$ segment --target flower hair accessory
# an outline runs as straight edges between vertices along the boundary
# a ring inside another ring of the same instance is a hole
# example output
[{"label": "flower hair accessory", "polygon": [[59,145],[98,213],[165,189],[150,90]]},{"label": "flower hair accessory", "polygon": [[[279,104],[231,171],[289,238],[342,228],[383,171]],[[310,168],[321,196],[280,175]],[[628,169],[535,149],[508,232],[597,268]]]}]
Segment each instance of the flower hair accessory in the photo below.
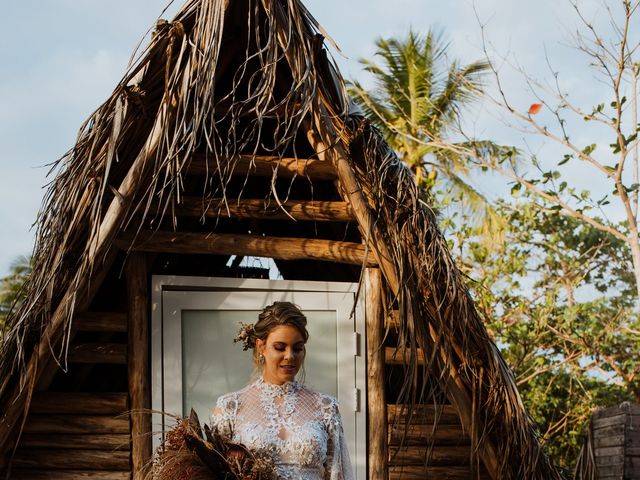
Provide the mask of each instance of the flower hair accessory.
[{"label": "flower hair accessory", "polygon": [[253,324],[246,324],[241,322],[240,324],[241,326],[239,330],[238,334],[234,339],[234,343],[242,342],[243,346],[243,350],[247,350],[255,347],[255,332]]}]

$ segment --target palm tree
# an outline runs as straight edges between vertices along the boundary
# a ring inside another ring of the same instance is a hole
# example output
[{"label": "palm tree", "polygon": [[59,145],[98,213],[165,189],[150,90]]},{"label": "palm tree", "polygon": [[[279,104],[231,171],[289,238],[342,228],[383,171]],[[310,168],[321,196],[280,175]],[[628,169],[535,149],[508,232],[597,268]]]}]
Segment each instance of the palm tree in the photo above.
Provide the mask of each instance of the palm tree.
[{"label": "palm tree", "polygon": [[6,276],[0,279],[0,336],[1,338],[6,317],[10,310],[15,307],[23,300],[24,292],[23,285],[30,274],[32,269],[32,261],[31,257],[23,256],[19,256],[14,259],[10,266],[10,273]]},{"label": "palm tree", "polygon": [[381,59],[381,65],[365,58],[359,61],[373,77],[376,85],[368,92],[357,80],[350,84],[349,93],[372,123],[383,133],[387,141],[400,157],[416,174],[416,182],[430,192],[438,181],[461,199],[468,212],[477,219],[485,233],[499,229],[500,219],[483,195],[468,182],[469,170],[477,156],[504,155],[505,149],[491,142],[465,139],[458,130],[462,109],[483,94],[483,78],[491,66],[484,60],[460,66],[458,61],[447,62],[448,42],[444,41],[442,34],[429,30],[425,37],[410,31],[406,39],[377,39],[376,44],[377,50],[375,55]]}]

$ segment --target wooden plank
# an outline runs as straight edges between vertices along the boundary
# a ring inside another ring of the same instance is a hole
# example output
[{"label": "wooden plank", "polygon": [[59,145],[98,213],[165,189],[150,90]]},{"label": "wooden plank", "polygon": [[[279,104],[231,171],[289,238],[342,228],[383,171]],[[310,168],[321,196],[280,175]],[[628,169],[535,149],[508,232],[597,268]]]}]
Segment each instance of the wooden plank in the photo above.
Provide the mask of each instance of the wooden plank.
[{"label": "wooden plank", "polygon": [[112,333],[125,332],[127,331],[127,316],[125,312],[84,312],[74,320],[76,329],[78,331],[101,332],[108,332]]},{"label": "wooden plank", "polygon": [[626,456],[632,457],[636,457],[640,456],[640,445],[634,444],[631,446],[626,447],[625,452]]},{"label": "wooden plank", "polygon": [[[280,206],[274,199],[268,203],[263,199],[245,199],[235,200],[218,198],[204,200],[200,197],[184,197],[180,203],[174,207],[173,212],[178,216],[214,218],[221,217],[228,217],[246,219],[276,219],[324,222],[328,221],[347,222],[355,220],[352,209],[348,202],[340,201],[311,201],[291,200],[283,202]],[[162,213],[159,205],[153,205],[156,212]]]},{"label": "wooden plank", "polygon": [[598,447],[594,448],[594,453],[596,457],[613,456],[617,455],[620,456],[624,456],[625,452],[624,446],[614,446],[612,447]]},{"label": "wooden plank", "polygon": [[126,393],[97,393],[75,392],[39,392],[34,395],[30,408],[30,414],[71,414],[84,415],[88,414],[109,415],[118,415],[123,413],[129,409],[127,395]]},{"label": "wooden plank", "polygon": [[84,434],[95,433],[99,434],[114,433],[124,433],[129,434],[129,419],[125,416],[116,417],[112,416],[62,415],[29,415],[24,429],[24,433],[35,433]]},{"label": "wooden plank", "polygon": [[109,343],[79,343],[70,346],[68,357],[70,363],[83,364],[127,364],[127,345],[123,344]]},{"label": "wooden plank", "polygon": [[93,471],[71,470],[60,470],[56,471],[48,470],[23,470],[17,469],[12,471],[11,476],[12,480],[130,480],[131,473],[127,471]]},{"label": "wooden plank", "polygon": [[625,402],[617,406],[605,408],[600,408],[596,409],[592,416],[594,420],[595,419],[606,418],[617,415],[621,414],[632,415],[640,415],[640,404]]},{"label": "wooden plank", "polygon": [[19,449],[39,448],[64,449],[76,450],[81,445],[83,449],[110,450],[130,450],[131,444],[130,434],[100,434],[96,433],[88,434],[63,434],[56,433],[52,434],[24,434],[20,439]]},{"label": "wooden plank", "polygon": [[637,480],[640,476],[640,457],[636,456],[627,456],[624,460],[625,476],[625,480]]},{"label": "wooden plank", "polygon": [[595,419],[595,417],[592,421],[592,428],[594,431],[602,428],[621,424],[625,424],[627,420],[627,415],[623,413],[621,414],[615,415],[607,417]]},{"label": "wooden plank", "polygon": [[[337,173],[331,163],[315,159],[280,158],[276,156],[258,156],[242,155],[235,160],[232,175],[237,176],[244,176],[248,175],[271,178],[277,169],[277,176],[283,178],[291,178],[295,176],[306,177],[319,180],[327,180],[331,181],[337,179]],[[187,170],[189,175],[198,175],[219,176],[218,170],[215,160],[211,159],[207,162],[203,155],[195,155]],[[220,161],[221,165],[230,166],[229,158]]]},{"label": "wooden plank", "polygon": [[427,479],[448,480],[487,480],[491,478],[487,473],[481,473],[479,477],[473,475],[470,467],[466,466],[455,467],[449,466],[431,466],[427,467],[423,466],[395,466],[389,468],[389,480],[423,480]]},{"label": "wooden plank", "polygon": [[116,470],[125,471],[129,470],[129,459],[130,455],[128,451],[75,450],[71,455],[69,450],[57,449],[47,449],[43,450],[36,449],[32,450],[23,450],[16,452],[12,464],[15,468],[26,469],[37,469],[46,464],[47,469],[82,470],[86,469],[101,470]]},{"label": "wooden plank", "polygon": [[[416,424],[427,424],[431,425],[436,422],[440,425],[447,424],[460,426],[460,420],[455,408],[451,405],[426,405],[415,405],[411,413],[411,423]],[[408,406],[401,404],[387,404],[388,419],[388,423],[405,423],[409,418]]]},{"label": "wooden plank", "polygon": [[612,466],[598,466],[597,468],[598,478],[605,478],[609,477],[616,478],[621,480],[623,479],[622,475],[624,474],[624,465],[614,465]]},{"label": "wooden plank", "polygon": [[623,455],[601,456],[596,455],[596,464],[598,467],[603,466],[607,466],[624,465],[625,459]]},{"label": "wooden plank", "polygon": [[126,273],[129,321],[128,349],[130,353],[128,359],[128,387],[131,400],[131,406],[132,468],[133,480],[143,480],[145,473],[145,467],[149,462],[152,455],[151,416],[149,412],[151,407],[150,362],[150,340],[148,314],[150,307],[146,260],[144,254],[133,252],[127,260]]},{"label": "wooden plank", "polygon": [[393,330],[398,330],[400,326],[399,311],[397,310],[391,310],[385,319],[385,328],[387,328]]},{"label": "wooden plank", "polygon": [[620,434],[613,435],[607,436],[594,436],[593,440],[594,448],[605,447],[621,446],[625,445],[625,437],[624,432]]},{"label": "wooden plank", "polygon": [[[400,350],[394,347],[385,347],[385,360],[386,364],[395,365],[402,365],[408,363],[410,358],[411,352],[407,349]],[[417,357],[419,364],[424,364],[424,354],[421,349],[417,349],[415,353]]]},{"label": "wooden plank", "polygon": [[424,446],[432,443],[435,445],[463,445],[470,444],[470,439],[469,435],[464,433],[461,426],[451,425],[439,425],[435,428],[429,425],[391,425],[389,428],[389,445],[405,445],[410,446],[417,445]]},{"label": "wooden plank", "polygon": [[381,272],[378,268],[367,268],[365,274],[367,358],[368,442],[368,464],[369,478],[374,479],[386,480],[388,476],[387,461],[387,418],[385,394],[384,355],[384,337],[383,333],[384,323],[384,296]]},{"label": "wooden plank", "polygon": [[426,463],[430,466],[462,466],[469,465],[471,456],[471,446],[438,446],[431,449],[424,445],[420,446],[409,446],[398,448],[391,448],[389,452],[389,465],[394,466],[415,465],[422,466]]},{"label": "wooden plank", "polygon": [[[135,251],[186,254],[208,254],[258,256],[286,260],[315,260],[362,265],[365,259],[365,247],[359,243],[328,240],[280,237],[265,237],[256,235],[214,234],[159,232],[142,231],[137,234],[126,232],[121,234],[115,242],[118,247],[125,250],[130,248]],[[367,257],[367,265],[372,266],[376,265],[372,254]]]}]

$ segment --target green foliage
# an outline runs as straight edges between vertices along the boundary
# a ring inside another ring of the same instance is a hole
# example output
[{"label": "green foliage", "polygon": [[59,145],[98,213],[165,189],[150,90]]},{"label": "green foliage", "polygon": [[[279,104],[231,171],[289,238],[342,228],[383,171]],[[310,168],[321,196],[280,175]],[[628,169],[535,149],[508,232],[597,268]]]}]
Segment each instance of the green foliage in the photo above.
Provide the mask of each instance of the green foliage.
[{"label": "green foliage", "polygon": [[516,205],[500,202],[496,211],[506,217],[508,227],[504,244],[497,250],[489,250],[476,240],[465,224],[452,233],[451,245],[460,257],[466,273],[477,280],[471,284],[477,307],[481,310],[503,356],[514,372],[523,400],[539,427],[548,452],[559,466],[571,469],[576,460],[582,441],[582,433],[595,406],[615,405],[625,400],[640,401],[640,385],[637,368],[640,363],[640,317],[634,308],[636,297],[635,280],[626,243],[577,219],[560,214],[548,205],[535,204],[529,191],[520,192]]},{"label": "green foliage", "polygon": [[24,298],[24,293],[23,286],[31,271],[31,258],[22,256],[15,259],[11,265],[11,273],[0,280],[0,334],[2,333],[7,315],[11,309],[18,305]]},{"label": "green foliage", "polygon": [[494,232],[502,228],[485,197],[469,182],[470,169],[476,168],[477,157],[489,158],[496,162],[514,161],[516,152],[513,148],[500,146],[486,140],[468,140],[457,133],[463,109],[483,94],[483,78],[489,71],[489,64],[483,60],[461,66],[457,60],[449,62],[446,57],[449,46],[442,35],[430,29],[424,37],[412,31],[403,39],[379,39],[376,43],[376,56],[379,62],[366,59],[360,60],[365,69],[373,76],[375,87],[367,91],[357,80],[350,84],[349,93],[368,118],[384,135],[386,140],[399,156],[415,173],[418,184],[430,192],[437,202],[446,202],[439,193],[444,192],[445,197],[450,191],[466,210],[472,213],[474,223]]}]

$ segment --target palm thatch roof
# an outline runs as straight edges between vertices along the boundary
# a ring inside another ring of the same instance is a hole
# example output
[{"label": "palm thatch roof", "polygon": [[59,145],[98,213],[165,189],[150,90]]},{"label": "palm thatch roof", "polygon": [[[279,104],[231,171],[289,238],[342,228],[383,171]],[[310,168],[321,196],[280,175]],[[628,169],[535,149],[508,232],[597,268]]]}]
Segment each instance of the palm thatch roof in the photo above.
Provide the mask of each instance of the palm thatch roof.
[{"label": "palm thatch roof", "polygon": [[[351,173],[356,188],[347,193],[351,202],[361,202],[360,230],[379,259],[394,302],[400,307],[400,342],[425,351],[429,368],[423,370],[449,395],[469,427],[480,458],[493,457],[495,478],[561,479],[542,451],[533,423],[523,406],[511,373],[491,340],[436,225],[435,215],[416,186],[411,172],[397,158],[373,126],[356,113],[350,112],[344,83],[327,54],[321,27],[298,0],[188,0],[171,22],[159,21],[148,46],[139,55],[107,101],[81,127],[76,144],[55,166],[56,175],[47,192],[38,219],[33,273],[26,287],[27,300],[10,315],[0,351],[0,411],[5,411],[0,429],[0,451],[9,448],[12,413],[26,412],[31,392],[45,362],[52,356],[63,368],[74,310],[86,307],[103,273],[113,262],[115,237],[126,228],[135,233],[144,225],[175,217],[174,209],[181,201],[183,182],[196,155],[205,160],[207,172],[202,189],[203,209],[210,198],[222,196],[230,204],[243,195],[243,190],[230,197],[225,187],[243,155],[266,154],[296,156],[312,142],[319,158]],[[418,360],[412,353],[400,398],[408,403],[428,400],[431,393],[417,384]],[[274,187],[269,195],[277,202],[283,202]],[[273,169],[273,185],[279,172]]]}]

